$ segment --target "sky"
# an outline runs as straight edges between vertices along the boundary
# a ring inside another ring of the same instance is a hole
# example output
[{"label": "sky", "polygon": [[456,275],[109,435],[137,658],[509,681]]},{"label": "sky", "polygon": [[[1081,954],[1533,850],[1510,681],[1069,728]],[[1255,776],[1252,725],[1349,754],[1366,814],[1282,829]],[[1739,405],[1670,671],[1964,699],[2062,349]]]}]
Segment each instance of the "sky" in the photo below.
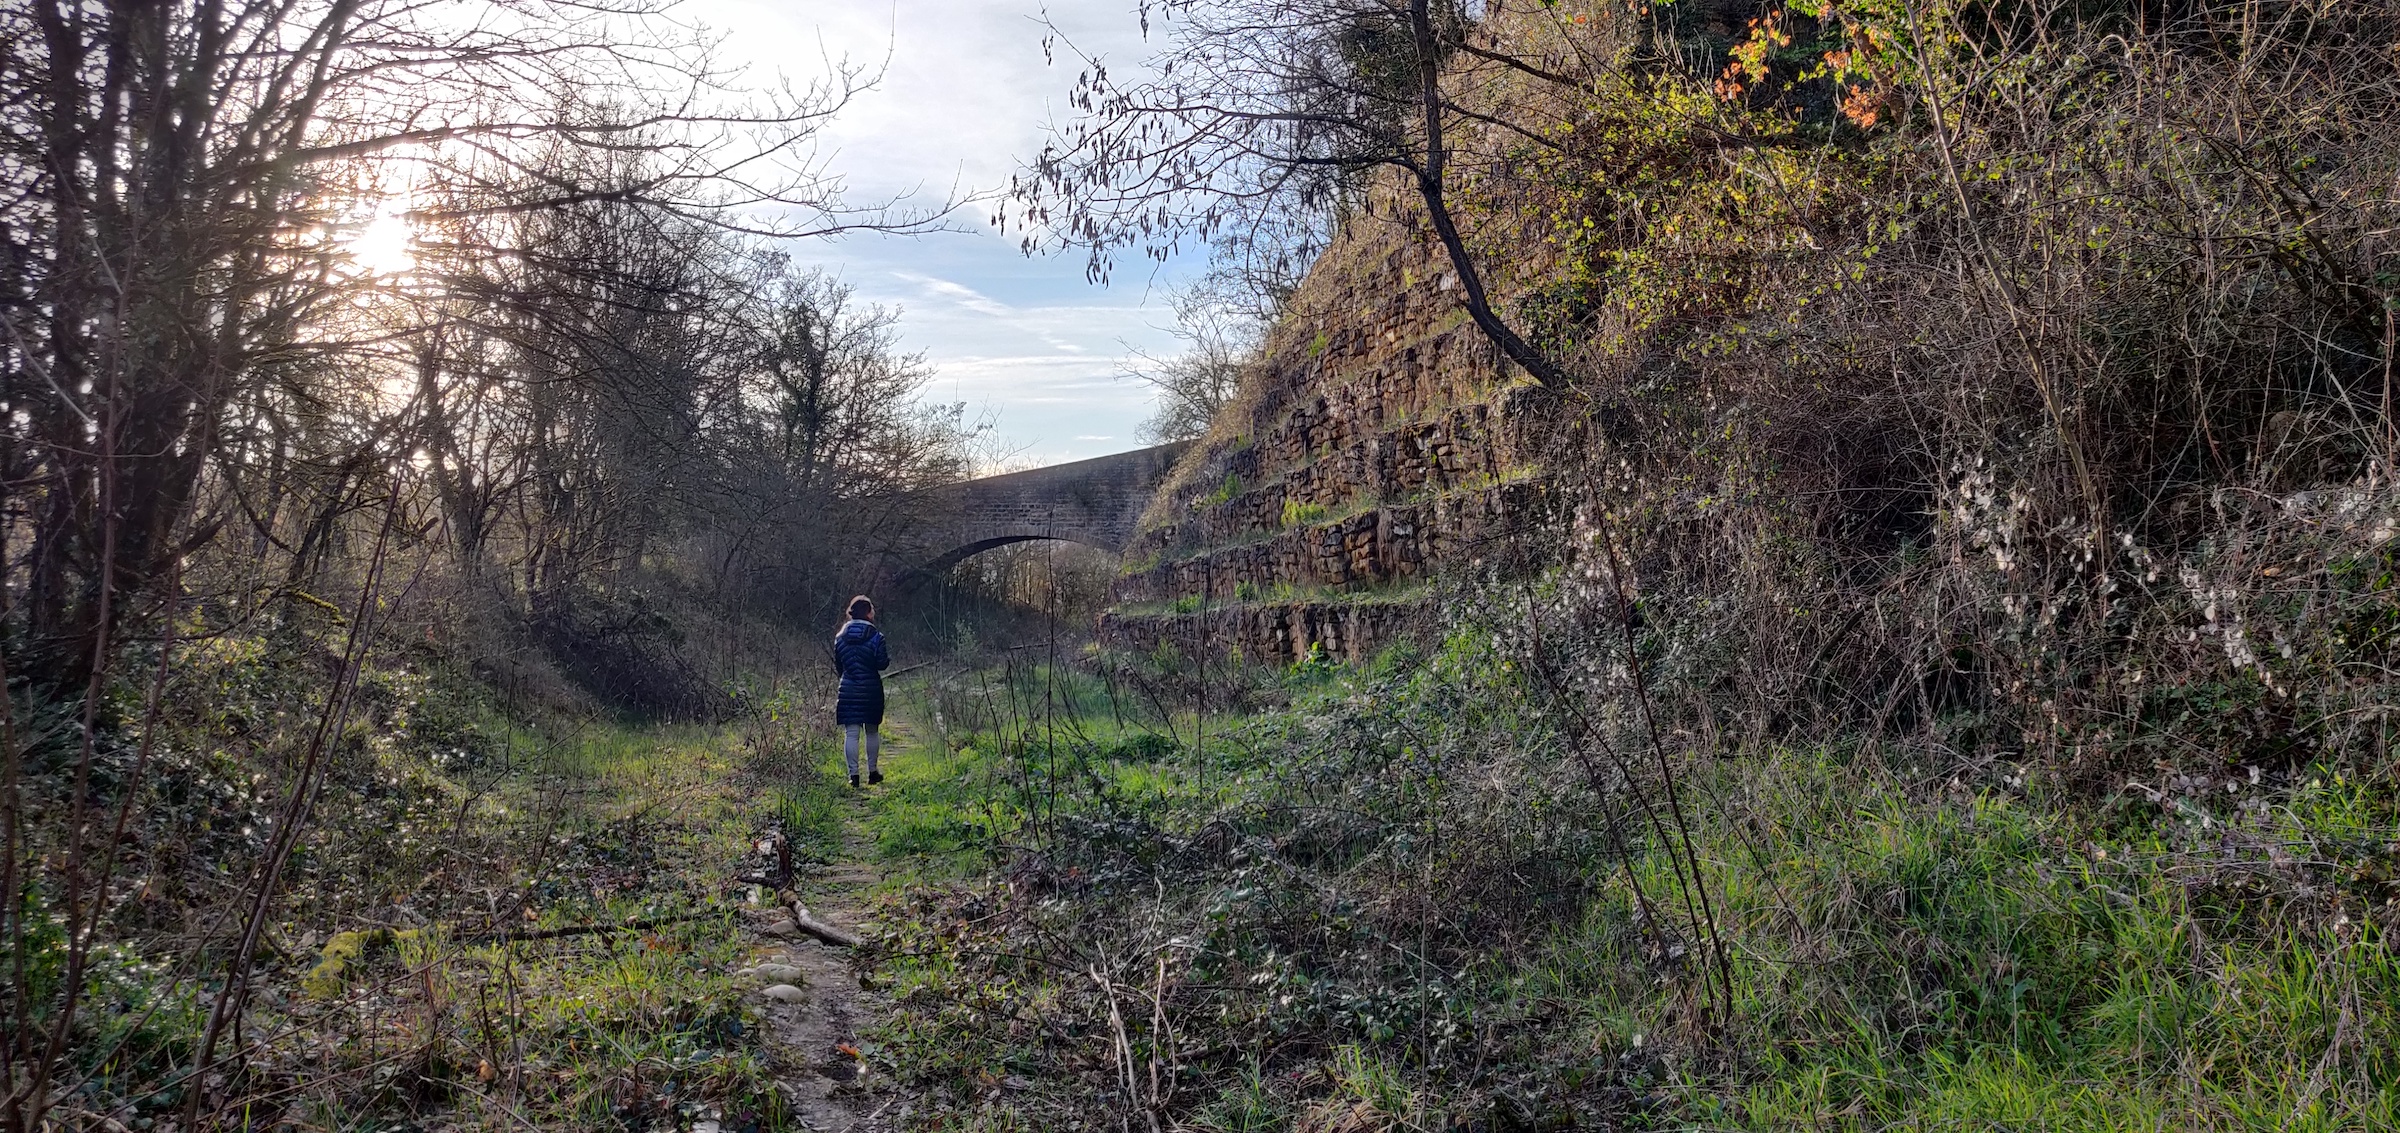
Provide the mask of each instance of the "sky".
[{"label": "sky", "polygon": [[[797,244],[795,259],[821,265],[853,287],[860,299],[901,309],[900,331],[907,349],[922,351],[937,373],[926,396],[993,416],[1006,463],[1018,467],[1086,458],[1142,447],[1138,429],[1155,404],[1150,387],[1121,373],[1133,350],[1161,357],[1176,351],[1164,286],[1203,267],[1196,255],[1154,274],[1145,262],[1122,263],[1108,287],[1086,283],[1082,255],[1024,256],[1016,234],[994,231],[988,206],[970,206],[952,218],[964,230],[913,237],[854,235]],[[726,61],[751,67],[750,84],[769,82],[778,71],[797,84],[824,73],[831,58],[882,70],[882,81],[847,107],[820,137],[829,172],[841,177],[854,205],[911,193],[929,205],[951,194],[1002,188],[1021,161],[1039,151],[1053,107],[1060,107],[1080,65],[1062,49],[1057,67],[1044,61],[1041,0],[691,0],[679,13],[726,33]],[[1047,16],[1081,48],[1122,67],[1145,56],[1133,0],[1048,0]]]}]

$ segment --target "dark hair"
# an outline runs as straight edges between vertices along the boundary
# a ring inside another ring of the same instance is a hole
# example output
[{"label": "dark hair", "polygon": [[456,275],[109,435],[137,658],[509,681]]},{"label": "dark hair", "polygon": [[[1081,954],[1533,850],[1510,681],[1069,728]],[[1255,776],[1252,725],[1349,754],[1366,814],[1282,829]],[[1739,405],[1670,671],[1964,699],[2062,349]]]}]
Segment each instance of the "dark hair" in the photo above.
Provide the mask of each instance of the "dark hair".
[{"label": "dark hair", "polygon": [[853,597],[848,604],[848,617],[855,620],[871,620],[875,612],[875,606],[872,600],[865,595]]}]

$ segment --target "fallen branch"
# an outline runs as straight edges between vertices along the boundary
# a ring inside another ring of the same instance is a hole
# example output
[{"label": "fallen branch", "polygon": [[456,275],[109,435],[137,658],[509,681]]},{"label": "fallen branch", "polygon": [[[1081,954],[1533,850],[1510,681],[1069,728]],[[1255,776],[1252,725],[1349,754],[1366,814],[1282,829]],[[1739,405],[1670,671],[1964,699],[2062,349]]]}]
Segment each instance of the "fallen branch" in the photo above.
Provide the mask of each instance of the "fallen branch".
[{"label": "fallen branch", "polygon": [[864,939],[858,935],[816,919],[804,905],[793,899],[786,904],[791,916],[791,925],[794,930],[813,937],[826,944],[847,948],[859,948],[865,944]]},{"label": "fallen branch", "polygon": [[675,924],[723,916],[722,910],[624,922],[617,924],[592,924],[526,932],[498,931],[458,937],[459,944],[474,945],[553,939],[626,931],[643,931]]},{"label": "fallen branch", "polygon": [[[1105,997],[1114,1038],[1113,1059],[1120,1069],[1126,1105],[1130,1108],[1140,1096],[1134,1068],[1134,1055],[1113,984],[1097,964],[1089,968],[1090,977]],[[1151,1133],[1161,1133],[1154,1104],[1143,1108],[1143,1113]],[[1155,1103],[1155,1089],[1151,1097]]]}]

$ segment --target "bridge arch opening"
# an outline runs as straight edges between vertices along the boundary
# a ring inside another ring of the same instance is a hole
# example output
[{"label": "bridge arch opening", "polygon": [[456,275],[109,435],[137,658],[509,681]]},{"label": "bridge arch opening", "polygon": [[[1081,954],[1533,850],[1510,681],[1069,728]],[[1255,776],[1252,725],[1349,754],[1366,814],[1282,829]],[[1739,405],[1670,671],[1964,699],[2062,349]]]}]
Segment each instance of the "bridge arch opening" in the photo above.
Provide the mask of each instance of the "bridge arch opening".
[{"label": "bridge arch opening", "polygon": [[931,575],[940,575],[975,555],[1002,547],[1021,543],[1045,540],[1068,543],[1090,548],[1114,556],[1119,550],[1096,540],[1062,535],[1028,534],[1001,535],[978,540],[953,549],[938,556],[917,568],[920,572]]},{"label": "bridge arch opening", "polygon": [[1108,595],[1120,569],[1120,552],[1088,539],[1016,531],[989,533],[960,545],[918,568],[902,572],[896,581],[936,622],[978,625],[975,633],[1020,634],[1037,625],[1082,624],[1097,618],[1106,608]]}]

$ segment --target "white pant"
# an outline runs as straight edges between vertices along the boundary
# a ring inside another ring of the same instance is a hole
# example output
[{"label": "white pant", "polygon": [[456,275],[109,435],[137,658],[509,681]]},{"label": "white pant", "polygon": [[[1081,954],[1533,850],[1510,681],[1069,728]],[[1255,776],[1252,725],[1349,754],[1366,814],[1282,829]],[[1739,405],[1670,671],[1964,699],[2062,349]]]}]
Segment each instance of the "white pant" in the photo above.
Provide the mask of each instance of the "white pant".
[{"label": "white pant", "polygon": [[878,762],[880,751],[880,733],[877,727],[855,724],[845,725],[844,753],[848,776],[856,780],[861,774],[859,761],[862,731],[864,735],[867,773],[871,775],[878,773]]}]

